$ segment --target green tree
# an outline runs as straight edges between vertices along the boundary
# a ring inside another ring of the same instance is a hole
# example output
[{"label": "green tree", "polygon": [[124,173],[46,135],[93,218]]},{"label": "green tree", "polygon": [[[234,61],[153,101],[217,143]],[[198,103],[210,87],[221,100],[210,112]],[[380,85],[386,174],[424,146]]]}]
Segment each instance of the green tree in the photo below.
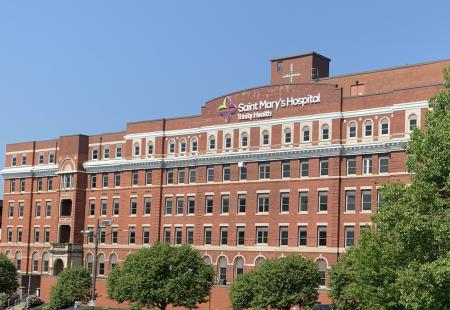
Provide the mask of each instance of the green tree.
[{"label": "green tree", "polygon": [[212,267],[203,261],[196,250],[187,245],[176,247],[165,244],[156,244],[149,248],[142,249],[133,254],[128,255],[123,264],[111,271],[108,280],[108,296],[119,302],[130,301],[136,309],[140,307],[165,309],[169,305],[193,308],[198,304],[206,301],[214,282],[214,273]]},{"label": "green tree", "polygon": [[1,253],[0,254],[0,293],[10,294],[15,292],[18,287],[18,280],[17,282],[18,275],[17,270],[15,266],[8,257]]},{"label": "green tree", "polygon": [[72,305],[76,301],[80,301],[84,302],[87,301],[90,295],[91,279],[91,275],[87,269],[79,267],[72,267],[70,268],[66,268],[58,277],[58,282],[52,287],[51,292],[50,303],[47,309],[63,309]]},{"label": "green tree", "polygon": [[316,264],[308,259],[298,255],[288,255],[290,256],[267,261],[255,270],[244,275],[237,279],[233,285],[230,292],[230,298],[235,309],[255,308],[288,309],[293,305],[299,305],[303,308],[308,308],[313,306],[317,300],[320,277],[320,273]]},{"label": "green tree", "polygon": [[446,309],[450,307],[450,243],[448,237],[450,233],[450,99],[449,91],[450,76],[448,70],[444,72],[446,89],[430,99],[431,108],[426,114],[426,127],[422,130],[416,129],[405,147],[408,154],[407,168],[412,174],[410,187],[395,181],[388,184],[381,190],[382,201],[373,220],[377,229],[365,231],[362,235],[359,245],[355,246],[342,256],[331,272],[331,290],[330,294],[337,309]]}]

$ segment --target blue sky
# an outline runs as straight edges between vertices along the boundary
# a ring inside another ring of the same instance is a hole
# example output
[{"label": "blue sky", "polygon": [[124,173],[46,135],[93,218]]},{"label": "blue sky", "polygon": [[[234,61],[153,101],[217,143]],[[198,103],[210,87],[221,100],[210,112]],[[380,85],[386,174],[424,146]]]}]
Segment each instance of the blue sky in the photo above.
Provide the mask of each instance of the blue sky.
[{"label": "blue sky", "polygon": [[450,20],[448,16],[450,5],[448,1],[266,1],[262,0],[206,1],[120,1],[116,0],[42,1],[0,1],[0,166],[3,167],[5,147],[6,143],[54,138],[62,135],[79,133],[88,134],[124,130],[126,122],[157,118],[198,114],[203,103],[209,99],[237,90],[270,83],[269,59],[314,50],[332,59],[331,75],[450,58]]}]

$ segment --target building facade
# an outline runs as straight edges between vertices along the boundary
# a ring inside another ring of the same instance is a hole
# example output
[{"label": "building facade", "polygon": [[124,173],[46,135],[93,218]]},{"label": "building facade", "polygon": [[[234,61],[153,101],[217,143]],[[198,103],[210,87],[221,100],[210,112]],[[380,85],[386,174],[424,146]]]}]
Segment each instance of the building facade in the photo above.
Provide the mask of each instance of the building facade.
[{"label": "building facade", "polygon": [[[402,148],[414,128],[422,126],[428,106],[427,99],[443,87],[442,69],[450,65],[450,60],[446,60],[332,77],[328,76],[330,59],[314,52],[271,60],[271,85],[238,91],[209,101],[202,107],[201,115],[128,123],[125,131],[91,136],[81,135],[63,136],[53,140],[7,144],[5,166],[1,173],[5,180],[0,250],[13,260],[23,276],[22,286],[28,281],[46,300],[56,275],[68,266],[81,265],[93,270],[95,239],[82,234],[81,230],[95,230],[98,221],[110,224],[100,229],[97,265],[99,300],[106,305],[105,280],[110,270],[130,253],[159,241],[174,244],[191,243],[216,270],[218,299],[227,299],[223,288],[240,275],[267,259],[293,254],[303,255],[316,261],[322,273],[321,301],[326,303],[328,271],[345,249],[358,241],[362,229],[371,226],[371,218],[380,199],[378,189],[391,179],[408,183],[409,177],[405,169],[405,153]],[[213,308],[226,309],[229,302],[220,300]]]}]

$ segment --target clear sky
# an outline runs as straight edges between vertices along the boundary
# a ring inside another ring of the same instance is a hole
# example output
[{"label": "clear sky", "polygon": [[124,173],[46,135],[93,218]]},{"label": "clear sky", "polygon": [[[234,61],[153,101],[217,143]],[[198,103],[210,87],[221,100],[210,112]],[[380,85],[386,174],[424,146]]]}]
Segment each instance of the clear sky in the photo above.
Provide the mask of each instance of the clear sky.
[{"label": "clear sky", "polygon": [[4,165],[5,143],[55,138],[61,135],[80,133],[87,134],[124,130],[126,122],[158,118],[198,114],[203,103],[209,99],[240,89],[268,84],[270,79],[269,59],[314,50],[332,59],[331,70],[332,75],[421,62],[446,58],[450,58],[450,1],[440,1],[352,1],[268,1],[262,0],[192,1],[130,1],[108,0],[39,1],[3,0],[0,4],[0,166]]}]

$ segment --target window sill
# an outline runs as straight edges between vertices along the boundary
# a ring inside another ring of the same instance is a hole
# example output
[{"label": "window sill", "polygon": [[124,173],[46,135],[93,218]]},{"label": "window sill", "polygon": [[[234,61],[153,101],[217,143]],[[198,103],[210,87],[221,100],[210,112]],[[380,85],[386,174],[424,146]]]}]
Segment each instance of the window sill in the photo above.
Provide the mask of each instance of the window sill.
[{"label": "window sill", "polygon": [[344,211],[344,214],[356,214],[356,211],[352,210],[350,211]]},{"label": "window sill", "polygon": [[259,212],[257,213],[255,214],[257,215],[269,215],[269,212]]}]

